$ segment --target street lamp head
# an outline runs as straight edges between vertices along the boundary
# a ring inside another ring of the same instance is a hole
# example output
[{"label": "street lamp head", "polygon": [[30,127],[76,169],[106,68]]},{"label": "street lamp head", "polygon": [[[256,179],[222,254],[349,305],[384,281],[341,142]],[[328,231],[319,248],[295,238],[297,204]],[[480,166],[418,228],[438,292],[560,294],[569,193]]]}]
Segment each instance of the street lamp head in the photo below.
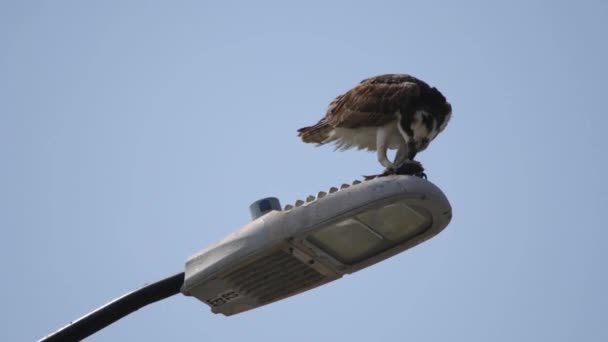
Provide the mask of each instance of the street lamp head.
[{"label": "street lamp head", "polygon": [[374,264],[415,246],[431,238],[443,230],[451,220],[451,207],[445,195],[433,184],[420,178],[411,176],[389,176],[343,186],[319,193],[282,210],[276,198],[263,199],[251,205],[253,221],[221,241],[190,257],[186,265],[185,280],[181,290],[183,294],[193,296],[209,305],[214,313],[221,313],[228,316],[255,308],[319,286]]}]

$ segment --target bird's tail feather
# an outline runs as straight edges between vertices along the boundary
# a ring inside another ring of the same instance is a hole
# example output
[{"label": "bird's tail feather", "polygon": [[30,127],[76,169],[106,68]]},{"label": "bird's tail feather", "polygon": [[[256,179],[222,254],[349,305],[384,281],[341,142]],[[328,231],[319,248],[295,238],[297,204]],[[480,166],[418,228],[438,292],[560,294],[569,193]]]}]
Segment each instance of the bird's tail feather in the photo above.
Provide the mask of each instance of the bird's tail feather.
[{"label": "bird's tail feather", "polygon": [[298,129],[298,136],[306,143],[313,143],[322,144],[326,142],[329,138],[330,134],[333,129],[333,127],[328,124],[324,118],[315,125]]}]

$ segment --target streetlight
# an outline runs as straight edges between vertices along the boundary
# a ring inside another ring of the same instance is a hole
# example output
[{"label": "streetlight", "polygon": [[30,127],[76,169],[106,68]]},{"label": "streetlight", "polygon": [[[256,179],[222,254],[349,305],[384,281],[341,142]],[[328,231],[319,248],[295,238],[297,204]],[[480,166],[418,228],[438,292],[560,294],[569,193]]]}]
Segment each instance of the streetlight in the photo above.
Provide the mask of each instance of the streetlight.
[{"label": "streetlight", "polygon": [[254,220],[225,239],[190,257],[186,264],[185,280],[180,292],[195,297],[209,305],[214,313],[221,313],[228,316],[258,307],[319,286],[374,264],[417,245],[439,233],[451,220],[451,210],[448,200],[438,188],[428,181],[411,176],[378,177],[373,180],[330,189],[280,210],[278,200],[273,198],[260,200],[252,205]]},{"label": "streetlight", "polygon": [[250,208],[254,220],[224,239],[192,256],[187,260],[185,273],[181,273],[126,295],[48,336],[40,341],[79,340],[146,305],[180,292],[188,296],[193,296],[211,307],[212,312],[229,316],[265,305],[325,284],[370,266],[415,246],[435,236],[449,224],[452,214],[449,202],[440,189],[428,181],[414,176],[397,175],[377,178],[365,182],[356,181],[306,198],[282,209],[277,198],[267,198],[257,201]]}]

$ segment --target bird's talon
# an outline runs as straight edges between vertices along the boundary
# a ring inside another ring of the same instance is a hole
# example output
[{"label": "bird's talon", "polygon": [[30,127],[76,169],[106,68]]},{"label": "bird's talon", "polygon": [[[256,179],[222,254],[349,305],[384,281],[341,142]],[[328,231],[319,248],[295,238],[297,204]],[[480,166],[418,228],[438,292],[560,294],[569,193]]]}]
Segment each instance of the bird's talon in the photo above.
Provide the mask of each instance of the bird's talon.
[{"label": "bird's talon", "polygon": [[424,174],[424,169],[420,163],[416,161],[407,161],[400,166],[397,171],[397,174],[408,175],[417,175]]}]

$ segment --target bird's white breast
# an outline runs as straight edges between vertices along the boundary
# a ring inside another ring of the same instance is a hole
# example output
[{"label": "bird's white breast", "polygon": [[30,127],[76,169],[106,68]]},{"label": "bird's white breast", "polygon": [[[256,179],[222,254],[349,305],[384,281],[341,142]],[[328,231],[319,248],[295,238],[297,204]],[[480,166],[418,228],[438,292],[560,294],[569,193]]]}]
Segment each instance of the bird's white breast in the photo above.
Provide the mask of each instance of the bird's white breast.
[{"label": "bird's white breast", "polygon": [[[390,122],[384,126],[380,127],[371,127],[347,128],[337,127],[333,129],[324,143],[334,142],[337,150],[344,150],[352,148],[365,149],[371,151],[377,150],[377,140],[378,130],[383,129],[387,129],[388,149],[398,149],[400,145],[406,144],[413,140],[416,142],[416,147],[418,151],[424,150],[428,145],[445,127],[449,118],[448,116],[440,127],[431,114],[423,110],[419,110],[414,115],[410,124],[411,131],[413,135],[408,135],[398,123],[401,117],[399,112],[396,113],[397,119]],[[425,119],[431,122],[430,127],[425,124]]]},{"label": "bird's white breast", "polygon": [[[334,128],[326,142],[334,142],[336,146],[336,149],[343,150],[352,148],[365,149],[371,151],[377,150],[377,133],[380,127],[341,128],[339,126],[338,128]],[[403,143],[403,139],[397,127],[397,120],[394,120],[383,127],[388,128],[389,146],[390,149],[396,149]]]}]

